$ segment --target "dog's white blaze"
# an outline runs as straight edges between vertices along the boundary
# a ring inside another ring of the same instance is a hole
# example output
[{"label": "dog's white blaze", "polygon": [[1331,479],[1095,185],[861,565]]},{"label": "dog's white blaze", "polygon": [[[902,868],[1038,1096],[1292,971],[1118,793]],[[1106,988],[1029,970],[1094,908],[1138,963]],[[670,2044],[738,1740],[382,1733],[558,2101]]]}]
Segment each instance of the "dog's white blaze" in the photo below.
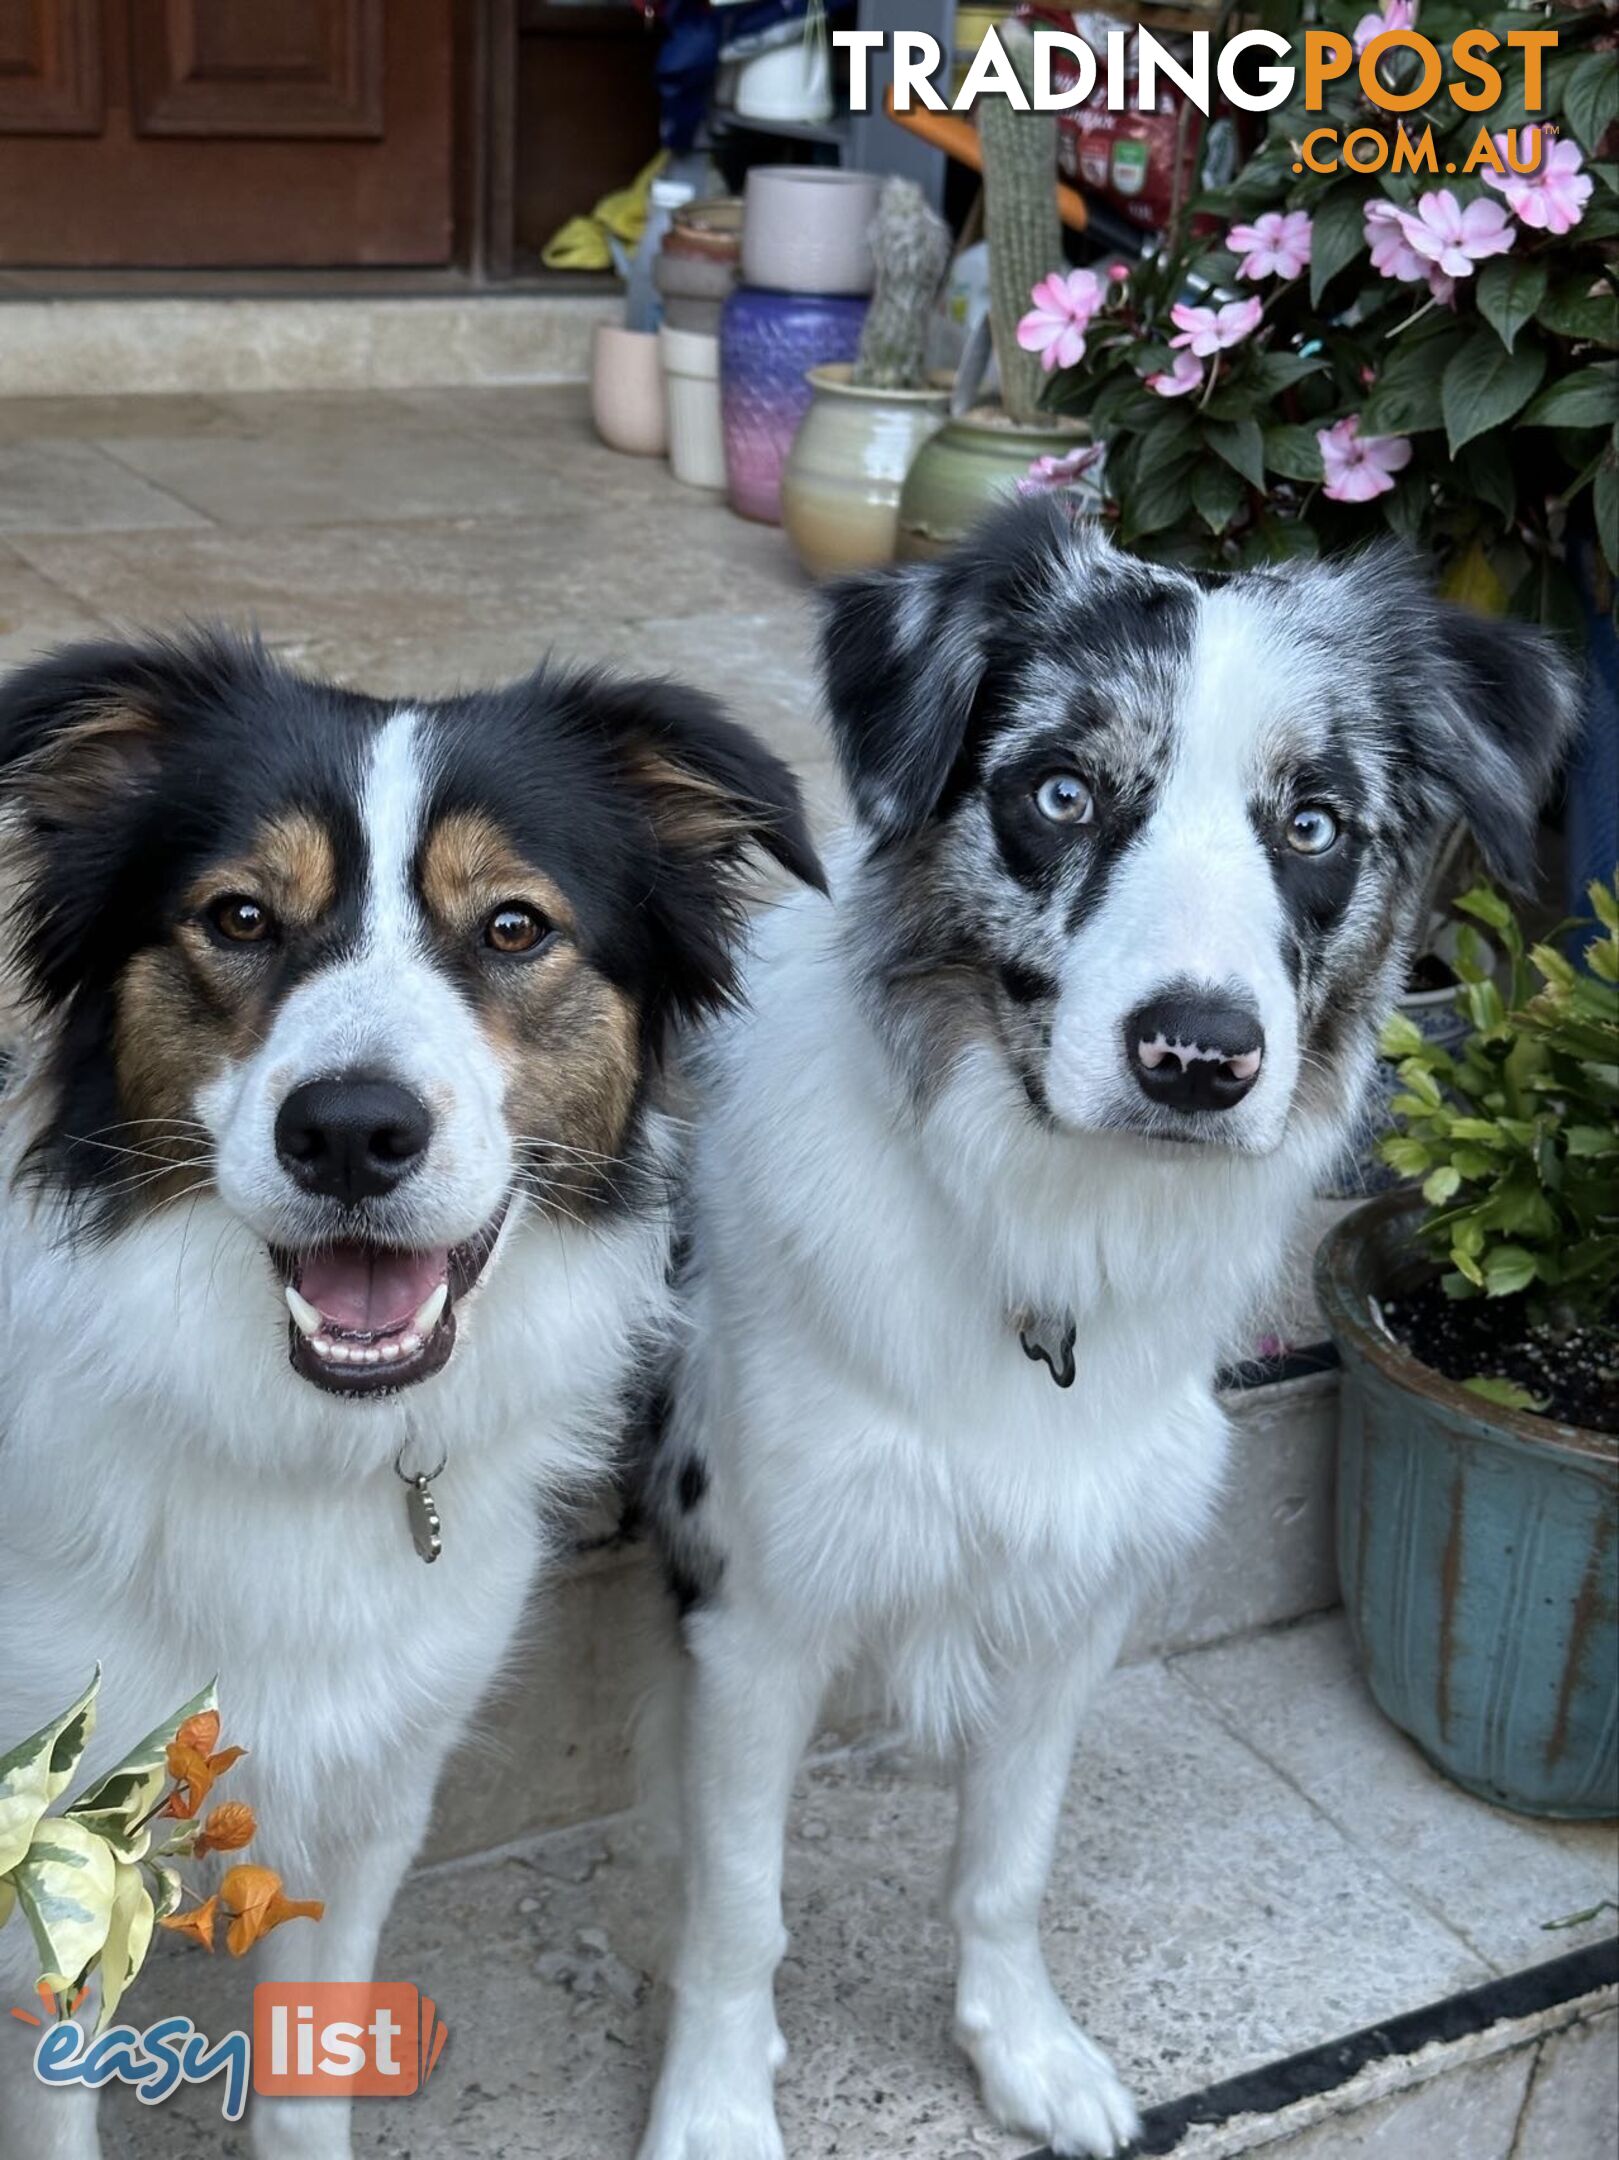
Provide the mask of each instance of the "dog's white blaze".
[{"label": "dog's white blaze", "polygon": [[366,855],[360,930],[353,951],[298,986],[281,1005],[262,1049],[201,1093],[199,1111],[217,1136],[220,1190],[229,1203],[273,1242],[298,1245],[302,1201],[275,1154],[274,1117],[288,1094],[305,1081],[355,1070],[384,1075],[415,1091],[433,1114],[433,1134],[424,1164],[375,1212],[379,1228],[397,1243],[422,1247],[457,1244],[483,1228],[505,1199],[515,1174],[510,1139],[502,1112],[505,1078],[473,1014],[429,953],[413,877],[432,774],[421,716],[405,709],[385,722],[370,749],[359,803]]},{"label": "dog's white blaze", "polygon": [[1104,1126],[1131,1108],[1135,1095],[1124,1024],[1131,1013],[1173,983],[1189,982],[1253,1002],[1265,1033],[1265,1052],[1256,1085],[1242,1103],[1222,1113],[1222,1138],[1250,1152],[1268,1152],[1282,1139],[1298,1071],[1298,1021],[1294,989],[1282,956],[1284,919],[1272,872],[1249,816],[1248,801],[1266,734],[1281,718],[1263,685],[1278,678],[1255,664],[1264,625],[1255,610],[1221,593],[1204,601],[1175,726],[1175,755],[1148,823],[1116,866],[1106,896],[1068,947],[1046,1075],[1046,1095],[1055,1116],[1084,1130]]}]

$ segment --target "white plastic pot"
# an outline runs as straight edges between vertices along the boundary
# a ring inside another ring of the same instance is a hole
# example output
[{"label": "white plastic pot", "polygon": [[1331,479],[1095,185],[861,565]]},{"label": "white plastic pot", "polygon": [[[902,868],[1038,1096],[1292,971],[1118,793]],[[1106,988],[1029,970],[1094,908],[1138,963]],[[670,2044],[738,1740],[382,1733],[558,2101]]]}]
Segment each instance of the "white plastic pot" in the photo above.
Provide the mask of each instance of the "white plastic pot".
[{"label": "white plastic pot", "polygon": [[742,234],[742,271],[745,284],[778,291],[835,296],[869,294],[875,275],[868,235],[883,180],[879,174],[824,167],[755,166],[747,173]]},{"label": "white plastic pot", "polygon": [[834,111],[828,50],[824,40],[795,33],[792,40],[739,61],[734,90],[734,109],[739,117],[760,121],[796,123],[819,122],[829,119]]},{"label": "white plastic pot", "polygon": [[658,334],[663,368],[670,465],[676,479],[692,487],[720,490],[726,483],[719,372],[719,336],[676,329],[665,323]]}]

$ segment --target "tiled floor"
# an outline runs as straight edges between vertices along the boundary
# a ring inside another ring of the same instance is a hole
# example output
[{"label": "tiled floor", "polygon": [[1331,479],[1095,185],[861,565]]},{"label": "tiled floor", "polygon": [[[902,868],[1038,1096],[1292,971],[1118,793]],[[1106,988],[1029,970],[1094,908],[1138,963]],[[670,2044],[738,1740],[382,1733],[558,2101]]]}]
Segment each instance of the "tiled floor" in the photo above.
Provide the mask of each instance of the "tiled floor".
[{"label": "tiled floor", "polygon": [[[1115,1673],[1080,1751],[1047,1908],[1047,1945],[1056,1982],[1147,2103],[1163,2101],[1612,1934],[1617,1852],[1611,1827],[1535,1825],[1484,1806],[1444,1783],[1376,1713],[1354,1675],[1341,1622],[1333,1618]],[[398,2160],[631,2160],[662,2007],[650,1977],[669,1885],[632,1820],[621,1816],[535,1841],[502,1857],[430,1871],[406,1886],[384,1943],[382,1971],[431,1990],[453,2032],[441,2074],[418,2101],[366,2111],[357,2150]],[[780,1979],[780,2017],[792,2051],[779,2091],[792,2160],[1014,2160],[1030,2142],[992,2131],[949,2039],[949,1944],[938,1906],[953,1811],[943,1783],[870,1746],[822,1762],[800,1783],[786,1876],[792,1945]],[[1532,2046],[1461,2073],[1410,2122],[1314,2134],[1310,2159],[1599,2160],[1614,2053],[1563,2042],[1542,2073]],[[227,2152],[212,2101],[192,2094],[154,2114],[120,2108],[112,2160],[197,2160]],[[239,2017],[249,1972],[176,1951],[142,1979],[145,2009],[182,2008],[213,2032]],[[1513,2143],[1532,2088],[1540,2115],[1566,2132]]]},{"label": "tiled floor", "polygon": [[384,693],[429,693],[520,674],[547,653],[684,676],[719,694],[801,766],[823,814],[834,789],[810,685],[811,618],[803,579],[780,532],[736,520],[717,499],[679,487],[662,463],[614,456],[592,437],[582,387],[379,393],[0,400],[0,665],[74,633],[206,617],[254,625],[290,658]]}]

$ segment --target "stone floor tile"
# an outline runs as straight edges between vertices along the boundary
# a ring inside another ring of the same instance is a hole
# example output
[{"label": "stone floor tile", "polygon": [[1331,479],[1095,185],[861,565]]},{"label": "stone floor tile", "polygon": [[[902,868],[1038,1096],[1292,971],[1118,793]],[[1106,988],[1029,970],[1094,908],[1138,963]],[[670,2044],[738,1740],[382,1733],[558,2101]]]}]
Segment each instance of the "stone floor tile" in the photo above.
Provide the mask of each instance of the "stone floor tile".
[{"label": "stone floor tile", "polygon": [[0,441],[0,531],[57,534],[103,534],[201,526],[205,522],[199,513],[135,474],[93,442],[46,438]]},{"label": "stone floor tile", "polygon": [[1541,2044],[1511,2160],[1610,2160],[1619,2150],[1619,2012],[1610,2012],[1548,2036]]},{"label": "stone floor tile", "polygon": [[[1534,2048],[1525,2047],[1480,2061],[1468,2063],[1345,2114],[1332,2116],[1307,2130],[1261,2146],[1267,2160],[1528,2160],[1515,2136],[1534,2059]],[[1556,2160],[1596,2160],[1601,2147],[1565,2147]]]},{"label": "stone floor tile", "polygon": [[[1447,1924],[1499,1972],[1534,1964],[1615,1932],[1612,1900],[1619,1891],[1619,1833],[1613,1825],[1533,1822],[1474,1799],[1442,1778],[1376,1708],[1358,1675],[1345,1623],[1336,1617],[1276,1635],[1194,1652],[1175,1660],[1170,1670],[1195,1700],[1209,1706],[1315,1804],[1371,1863]],[[1554,1925],[1589,1910],[1591,1917],[1573,1928]]]},{"label": "stone floor tile", "polygon": [[224,401],[185,393],[0,398],[0,442],[52,440],[113,441],[125,436],[161,435],[199,439],[242,430]]},{"label": "stone floor tile", "polygon": [[93,635],[107,626],[91,607],[43,577],[0,540],[0,670],[28,660],[70,638]]}]

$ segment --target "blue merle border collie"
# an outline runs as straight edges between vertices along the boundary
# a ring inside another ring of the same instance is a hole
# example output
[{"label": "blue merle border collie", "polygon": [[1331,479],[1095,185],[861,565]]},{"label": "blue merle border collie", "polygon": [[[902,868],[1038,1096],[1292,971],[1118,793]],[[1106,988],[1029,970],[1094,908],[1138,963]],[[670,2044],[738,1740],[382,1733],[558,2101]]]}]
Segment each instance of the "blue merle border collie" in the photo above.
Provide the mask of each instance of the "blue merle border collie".
[{"label": "blue merle border collie", "polygon": [[1302,1201],[1343,1143],[1408,952],[1416,900],[1442,837],[1465,820],[1497,873],[1520,878],[1574,711],[1571,677],[1540,635],[1437,604],[1402,561],[1374,558],[1207,581],[1122,556],[1047,505],[1023,505],[941,562],[852,580],[832,592],[823,637],[831,723],[857,822],[824,898],[798,896],[764,921],[745,974],[746,1004],[708,1042],[691,1194],[690,1335],[650,1474],[650,1506],[684,1610],[680,1738],[685,1894],[666,2050],[641,2160],[780,2160],[772,2081],[785,2051],[773,2009],[784,1819],[795,1769],[831,1678],[849,1665],[876,1669],[901,1724],[959,1761],[960,1819],[948,1901],[959,1950],[954,2025],[996,2119],[1066,2155],[1116,2152],[1137,2123],[1121,2081],[1054,1992],[1040,1950],[1039,1912],[1079,1719],[1148,1580],[1184,1561],[1211,1509],[1228,1441],[1213,1378],[1275,1267]]},{"label": "blue merle border collie", "polygon": [[[101,1719],[84,1770],[99,1773],[216,1673],[229,1737],[251,1751],[231,1782],[261,1820],[254,1853],[327,1905],[323,1922],[282,1928],[258,1956],[259,1978],[365,1980],[395,1888],[422,1835],[439,1766],[510,1647],[544,1544],[539,1498],[605,1469],[615,1450],[638,1344],[666,1326],[670,1143],[654,1080],[669,1030],[729,998],[744,858],[758,850],[812,883],[820,876],[788,771],[695,692],[546,670],[511,689],[411,705],[297,678],[249,643],[203,637],[74,648],[0,685],[0,1039],[10,1059],[0,1132],[0,1747],[69,1705],[102,1662]],[[48,2090],[31,2076],[29,2028],[0,2018],[0,2154],[26,2160],[93,2160],[94,2094]],[[351,2150],[345,2107],[260,2100],[251,2112],[258,2154],[336,2160]],[[0,2002],[27,2002],[39,1962],[20,1916],[0,1936]]]}]

